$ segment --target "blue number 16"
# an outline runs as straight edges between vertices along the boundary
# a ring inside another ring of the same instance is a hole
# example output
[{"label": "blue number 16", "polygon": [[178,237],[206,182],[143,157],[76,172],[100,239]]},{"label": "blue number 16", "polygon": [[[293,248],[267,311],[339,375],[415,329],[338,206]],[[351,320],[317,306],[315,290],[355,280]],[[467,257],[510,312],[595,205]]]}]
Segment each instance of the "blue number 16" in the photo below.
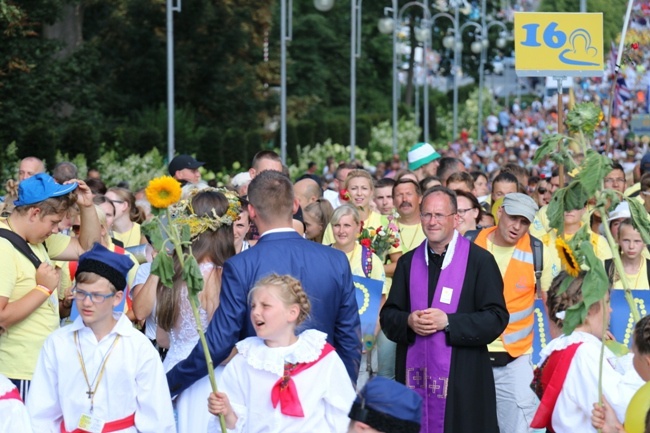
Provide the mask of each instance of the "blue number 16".
[{"label": "blue number 16", "polygon": [[[561,48],[565,43],[567,38],[566,33],[559,30],[557,30],[558,23],[552,21],[545,29],[543,33],[543,42],[550,48]],[[540,26],[539,24],[532,23],[521,26],[526,32],[526,36],[525,40],[521,42],[522,45],[532,47],[536,47],[541,46],[537,39],[537,31]]]}]

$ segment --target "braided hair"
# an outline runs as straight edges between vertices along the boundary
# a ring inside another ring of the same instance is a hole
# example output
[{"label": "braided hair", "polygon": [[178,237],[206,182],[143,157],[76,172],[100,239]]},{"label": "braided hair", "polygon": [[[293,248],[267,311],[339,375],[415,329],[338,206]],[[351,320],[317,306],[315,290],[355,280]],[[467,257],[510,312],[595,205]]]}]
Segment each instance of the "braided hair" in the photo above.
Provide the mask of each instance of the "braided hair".
[{"label": "braided hair", "polygon": [[563,321],[562,314],[559,318],[557,313],[562,313],[566,311],[572,306],[580,302],[583,299],[582,286],[586,272],[582,270],[577,277],[572,281],[564,292],[559,293],[562,284],[569,275],[565,271],[561,271],[553,280],[547,295],[547,307],[550,320],[556,324],[560,330],[563,326]]},{"label": "braided hair", "polygon": [[311,303],[299,280],[289,275],[284,275],[272,274],[259,280],[251,290],[248,296],[250,302],[255,291],[263,287],[273,286],[276,290],[276,294],[285,306],[298,305],[299,309],[299,313],[296,322],[296,326],[302,324],[308,317],[311,310]]}]

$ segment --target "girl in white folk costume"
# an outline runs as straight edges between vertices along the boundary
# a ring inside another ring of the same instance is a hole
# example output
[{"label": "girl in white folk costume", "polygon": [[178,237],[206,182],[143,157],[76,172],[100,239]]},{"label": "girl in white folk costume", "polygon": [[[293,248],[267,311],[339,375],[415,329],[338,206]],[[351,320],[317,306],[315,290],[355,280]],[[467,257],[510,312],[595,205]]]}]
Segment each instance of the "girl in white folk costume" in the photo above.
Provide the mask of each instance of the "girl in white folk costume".
[{"label": "girl in white folk costume", "polygon": [[[31,422],[28,413],[22,400],[19,392],[15,385],[5,376],[0,373],[0,433],[16,433],[14,432],[28,433],[32,433]],[[0,333],[4,332],[3,328],[0,328]]]},{"label": "girl in white folk costume", "polygon": [[[605,298],[591,305],[584,321],[569,335],[562,335],[552,340],[540,353],[540,359],[533,383],[534,388],[540,399],[540,405],[530,425],[534,428],[546,428],[553,432],[596,432],[591,423],[592,405],[598,398],[600,352],[603,348],[602,341],[604,320],[608,323],[611,312],[608,293]],[[643,383],[632,364],[632,354],[618,357],[605,346],[602,366],[602,388],[603,396],[610,404],[619,419],[623,419],[627,407],[633,395]],[[554,279],[548,292],[547,304],[549,317],[561,330],[567,310],[583,299],[582,287],[585,275],[584,270],[569,284],[565,291],[560,290],[563,282],[568,276],[564,270]]]},{"label": "girl in white folk costume", "polygon": [[172,433],[176,431],[171,400],[163,368],[158,354],[144,334],[135,329],[124,314],[114,314],[114,307],[120,303],[126,283],[126,276],[133,263],[127,256],[111,252],[98,243],[92,249],[80,257],[75,286],[73,293],[80,315],[73,323],[54,332],[46,341],[40,354],[26,403],[31,417],[34,431],[52,433],[107,433],[111,432]]},{"label": "girl in white folk costume", "polygon": [[[221,377],[220,392],[210,394],[208,408],[213,415],[224,414],[227,428],[238,432],[283,432],[288,431],[318,433],[345,432],[349,422],[347,414],[355,397],[353,386],[346,378],[346,371],[342,361],[326,340],[326,334],[314,329],[307,330],[296,336],[296,329],[306,318],[310,310],[309,300],[299,281],[292,277],[273,274],[260,280],[250,292],[251,306],[251,317],[257,336],[247,338],[236,345],[238,353],[226,367]],[[215,415],[210,432],[219,432],[218,419]]]}]

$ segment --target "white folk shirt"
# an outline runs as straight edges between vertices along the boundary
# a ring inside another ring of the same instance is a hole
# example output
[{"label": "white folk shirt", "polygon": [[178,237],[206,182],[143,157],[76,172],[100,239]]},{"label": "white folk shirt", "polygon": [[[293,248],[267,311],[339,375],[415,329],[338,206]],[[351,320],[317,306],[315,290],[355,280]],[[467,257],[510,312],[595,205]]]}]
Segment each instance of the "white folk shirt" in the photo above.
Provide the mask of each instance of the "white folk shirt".
[{"label": "white folk shirt", "polygon": [[170,395],[164,371],[158,354],[148,339],[140,332],[134,328],[128,318],[122,314],[111,332],[98,342],[92,330],[84,325],[80,316],[73,323],[54,332],[46,341],[40,354],[27,399],[27,407],[31,416],[34,430],[43,433],[60,433],[60,423],[64,419],[66,430],[71,431],[76,428],[82,414],[89,414],[91,402],[86,393],[88,389],[80,363],[77,347],[74,340],[74,332],[78,330],[78,337],[89,381],[93,382],[103,360],[117,336],[121,335],[108,359],[95,396],[93,415],[107,422],[119,420],[135,413],[135,426],[119,431],[133,433],[175,433],[176,429]]},{"label": "white folk shirt", "polygon": [[[326,334],[313,329],[302,332],[297,342],[287,347],[269,348],[259,337],[250,337],[237,344],[238,353],[227,365],[220,379],[220,390],[227,394],[234,411],[238,417],[237,426],[231,431],[253,433],[286,433],[295,432],[326,433],[347,431],[349,423],[348,413],[355,398],[355,393],[344,365],[337,353],[333,351],[309,368],[292,376],[305,417],[301,418],[282,414],[280,403],[274,409],[271,398],[272,386],[282,377],[284,370],[284,363],[312,362],[319,357],[326,342]],[[217,432],[218,419],[213,416],[210,424],[216,427],[208,431]]]},{"label": "white folk shirt", "polygon": [[[602,346],[601,341],[589,333],[574,331],[571,335],[559,337],[553,340],[544,348],[540,354],[541,359],[540,364],[554,351],[563,349],[574,343],[582,342],[571,362],[562,390],[558,397],[552,417],[552,427],[557,432],[597,432],[591,425],[591,415],[594,403],[598,402],[598,383],[600,351]],[[616,413],[619,420],[624,420],[626,409],[633,395],[644,382],[638,375],[632,365],[632,354],[618,358],[606,347],[603,363],[602,387],[604,395]]]}]

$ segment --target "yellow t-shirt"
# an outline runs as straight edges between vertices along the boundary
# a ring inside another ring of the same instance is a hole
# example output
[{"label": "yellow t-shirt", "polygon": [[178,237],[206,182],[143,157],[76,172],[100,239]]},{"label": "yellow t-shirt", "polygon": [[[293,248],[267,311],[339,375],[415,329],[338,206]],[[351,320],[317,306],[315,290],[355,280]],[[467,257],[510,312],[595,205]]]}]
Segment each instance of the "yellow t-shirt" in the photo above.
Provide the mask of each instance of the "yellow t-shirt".
[{"label": "yellow t-shirt", "polygon": [[132,228],[128,231],[123,233],[113,232],[113,237],[123,243],[125,248],[136,246],[141,244],[141,226],[137,223],[133,223]]},{"label": "yellow t-shirt", "polygon": [[[22,321],[11,326],[0,337],[0,373],[12,379],[31,380],[40,351],[46,338],[59,327],[59,317],[58,290],[55,290],[50,297],[46,300],[31,314]],[[3,263],[0,273],[0,297],[7,297],[9,303],[17,301],[36,287],[36,267],[6,239],[0,237],[0,253]],[[70,242],[70,237],[60,234],[52,234],[45,242],[47,249],[41,244],[36,245],[28,244],[41,261],[50,262],[49,257],[55,257],[59,255],[66,249]],[[0,227],[10,229],[3,218],[0,222]]]},{"label": "yellow t-shirt", "polygon": [[[644,257],[641,261],[641,265],[639,269],[636,273],[632,274],[626,273],[627,280],[631,290],[646,290],[650,289],[650,283],[647,277],[647,262]],[[623,289],[623,285],[620,279],[617,279],[614,283],[612,289]]]},{"label": "yellow t-shirt", "polygon": [[[385,220],[381,218],[384,216],[376,212],[372,211],[369,214],[368,219],[363,222],[363,227],[368,228],[372,227],[376,229],[380,226],[384,225]],[[325,245],[331,245],[335,243],[335,240],[331,223],[326,227],[324,234],[322,244]],[[395,248],[391,247],[387,254],[389,255],[394,253],[401,252],[400,247]]]},{"label": "yellow t-shirt", "polygon": [[399,229],[400,239],[400,244],[402,251],[404,254],[418,247],[426,238],[422,228],[421,224],[409,225],[402,224],[398,222],[397,225]]}]

